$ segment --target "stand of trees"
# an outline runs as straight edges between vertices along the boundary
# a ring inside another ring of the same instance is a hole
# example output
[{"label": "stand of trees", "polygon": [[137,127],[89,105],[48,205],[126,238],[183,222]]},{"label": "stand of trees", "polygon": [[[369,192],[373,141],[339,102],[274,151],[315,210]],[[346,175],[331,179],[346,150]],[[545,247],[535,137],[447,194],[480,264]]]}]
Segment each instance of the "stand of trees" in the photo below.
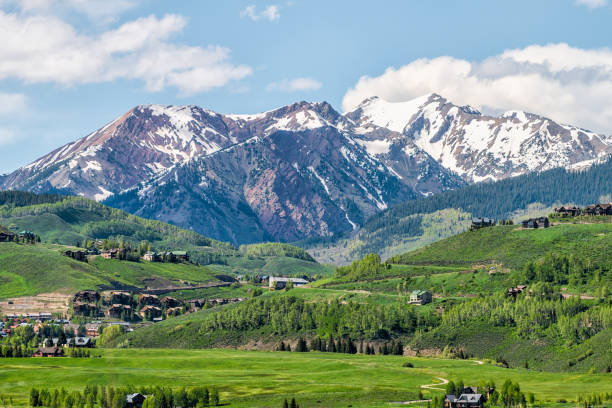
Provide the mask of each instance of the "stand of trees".
[{"label": "stand of trees", "polygon": [[189,408],[216,406],[220,404],[219,394],[216,388],[209,389],[205,387],[200,387],[173,389],[165,387],[159,387],[119,388],[102,386],[88,385],[81,391],[73,391],[69,392],[63,388],[61,389],[31,388],[29,396],[29,406],[34,407],[65,408],[127,408],[126,395],[138,392],[147,396],[143,404],[143,408],[172,408],[176,407]]}]

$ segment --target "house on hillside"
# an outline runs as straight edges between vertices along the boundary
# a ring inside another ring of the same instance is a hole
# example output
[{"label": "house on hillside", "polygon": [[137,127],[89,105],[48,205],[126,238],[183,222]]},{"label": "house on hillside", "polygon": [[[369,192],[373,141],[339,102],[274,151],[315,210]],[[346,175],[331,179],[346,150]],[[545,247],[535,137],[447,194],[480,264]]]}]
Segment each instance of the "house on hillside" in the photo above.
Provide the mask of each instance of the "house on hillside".
[{"label": "house on hillside", "polygon": [[156,306],[152,306],[148,305],[142,308],[139,313],[144,319],[148,319],[151,320],[155,318],[161,317],[162,313],[162,309]]},{"label": "house on hillside", "polygon": [[103,258],[110,259],[116,259],[118,254],[118,249],[111,249],[109,250],[105,250],[101,251],[101,255]]},{"label": "house on hillside", "polygon": [[451,394],[445,396],[444,405],[445,408],[482,408],[489,397],[494,390],[490,389],[486,390],[487,394],[478,393],[477,387],[471,387],[468,386],[461,389],[459,397],[455,395]]},{"label": "house on hillside", "polygon": [[141,408],[146,398],[145,396],[139,393],[134,393],[132,394],[128,394],[126,397],[126,406],[129,408]]},{"label": "house on hillside", "polygon": [[15,234],[11,231],[1,226],[0,227],[0,242],[10,242],[14,241]]},{"label": "house on hillside", "polygon": [[581,214],[581,209],[579,208],[574,206],[570,207],[566,207],[562,206],[563,207],[555,208],[554,210],[556,213],[562,217],[575,216],[577,216]]},{"label": "house on hillside", "polygon": [[42,347],[38,348],[36,352],[33,355],[33,357],[59,357],[63,356],[63,349],[59,347],[55,346],[50,346],[52,347]]},{"label": "house on hillside", "polygon": [[151,305],[152,306],[160,306],[161,304],[158,296],[149,294],[141,294],[138,300],[138,304],[141,306]]},{"label": "house on hillside", "polygon": [[183,303],[179,300],[173,297],[166,296],[161,299],[161,304],[166,308],[174,308],[182,306]]},{"label": "house on hillside", "polygon": [[110,293],[110,303],[113,304],[130,304],[132,300],[130,293],[121,291],[114,291]]},{"label": "house on hillside", "polygon": [[87,262],[87,253],[86,251],[74,250],[67,250],[64,252],[64,256],[66,256],[78,261],[85,262]]},{"label": "house on hillside", "polygon": [[161,262],[162,260],[162,254],[161,254],[157,252],[148,252],[143,255],[142,259],[146,261],[153,262]]},{"label": "house on hillside", "polygon": [[106,312],[106,316],[113,318],[121,318],[122,316],[131,315],[132,311],[131,306],[127,305],[119,304],[112,304]]},{"label": "house on hillside", "polygon": [[486,218],[478,217],[480,218],[472,218],[472,223],[470,229],[470,230],[474,230],[486,227],[494,226],[495,225],[495,221],[494,219]]},{"label": "house on hillside", "polygon": [[308,281],[302,278],[295,278],[273,277],[269,277],[269,288],[274,289],[282,289],[287,286],[288,282],[292,282],[293,286],[297,287],[305,285],[309,283]]},{"label": "house on hillside", "polygon": [[586,207],[584,212],[588,215],[595,216],[608,215],[612,215],[612,204],[594,204],[596,205],[591,205]]},{"label": "house on hillside", "polygon": [[546,217],[541,217],[537,218],[533,218],[525,220],[522,221],[522,227],[526,229],[548,228],[550,225],[549,219]]},{"label": "house on hillside", "polygon": [[183,261],[188,262],[189,260],[189,256],[187,252],[185,251],[173,251],[174,256],[177,261]]},{"label": "house on hillside", "polygon": [[429,303],[432,301],[432,293],[426,290],[413,290],[410,295],[410,298],[409,303],[412,304],[417,304],[421,305]]},{"label": "house on hillside", "polygon": [[93,344],[90,337],[85,336],[81,337],[76,337],[68,339],[67,344],[69,347],[86,348],[90,348],[94,345]]},{"label": "house on hillside", "polygon": [[76,301],[78,302],[73,302],[73,314],[77,315],[90,316],[96,315],[98,314],[98,310],[96,304],[92,303],[88,303],[80,302]]},{"label": "house on hillside", "polygon": [[100,296],[98,292],[93,290],[83,290],[76,293],[73,298],[73,302],[94,303],[96,303],[100,298]]}]

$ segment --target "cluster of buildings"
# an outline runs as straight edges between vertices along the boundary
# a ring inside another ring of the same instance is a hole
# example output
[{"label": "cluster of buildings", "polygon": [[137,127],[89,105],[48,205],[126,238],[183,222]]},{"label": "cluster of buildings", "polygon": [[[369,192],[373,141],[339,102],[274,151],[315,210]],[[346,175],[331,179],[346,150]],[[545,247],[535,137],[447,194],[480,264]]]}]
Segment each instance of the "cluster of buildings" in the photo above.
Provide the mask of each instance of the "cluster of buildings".
[{"label": "cluster of buildings", "polygon": [[170,251],[166,252],[149,252],[145,253],[142,257],[143,260],[151,262],[178,262],[182,261],[187,262],[189,261],[189,254],[185,251]]},{"label": "cluster of buildings", "polygon": [[409,304],[423,305],[432,302],[432,293],[426,290],[414,290],[410,293]]},{"label": "cluster of buildings", "polygon": [[569,207],[562,206],[554,209],[555,213],[556,213],[562,217],[585,215],[593,216],[612,215],[612,203],[600,203],[587,206],[583,209],[575,206]]}]

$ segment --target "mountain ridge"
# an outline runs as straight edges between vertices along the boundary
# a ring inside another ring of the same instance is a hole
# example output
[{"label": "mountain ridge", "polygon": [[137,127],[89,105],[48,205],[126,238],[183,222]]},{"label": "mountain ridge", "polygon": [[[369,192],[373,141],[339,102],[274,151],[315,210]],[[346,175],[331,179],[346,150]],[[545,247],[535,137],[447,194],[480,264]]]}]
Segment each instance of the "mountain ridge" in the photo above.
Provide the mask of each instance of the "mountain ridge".
[{"label": "mountain ridge", "polygon": [[[607,137],[560,125],[536,115],[516,113],[492,119],[469,107],[458,107],[435,93],[408,102],[392,103],[369,97],[355,110],[342,115],[326,102],[297,102],[274,110],[252,115],[221,114],[193,105],[139,105],[86,137],[65,145],[12,173],[0,178],[0,188],[82,195],[145,217],[172,222],[222,240],[245,244],[269,239],[291,241],[315,235],[326,236],[357,229],[364,219],[397,203],[462,187],[470,182],[507,177],[553,167],[570,167],[597,160],[612,150],[612,141]],[[524,125],[520,140],[526,152],[542,156],[539,162],[526,154],[498,158],[487,150],[511,143],[499,136],[505,126],[518,126],[518,118],[533,121]],[[545,123],[556,132],[531,132],[536,123]],[[561,148],[555,144],[555,138],[566,142]],[[491,136],[483,127],[494,125]]]}]

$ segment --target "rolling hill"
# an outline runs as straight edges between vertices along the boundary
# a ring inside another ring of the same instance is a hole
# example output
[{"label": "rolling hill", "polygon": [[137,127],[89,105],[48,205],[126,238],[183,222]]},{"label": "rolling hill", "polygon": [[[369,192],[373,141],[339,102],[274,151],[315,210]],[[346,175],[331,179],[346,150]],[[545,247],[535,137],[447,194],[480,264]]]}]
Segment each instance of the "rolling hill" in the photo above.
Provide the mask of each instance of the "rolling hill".
[{"label": "rolling hill", "polygon": [[[516,226],[499,226],[463,233],[381,263],[377,256],[369,256],[346,267],[337,269],[333,277],[316,282],[311,288],[300,288],[285,292],[270,292],[244,303],[184,316],[120,337],[115,344],[145,347],[203,348],[224,346],[245,347],[271,347],[282,339],[290,341],[300,337],[347,338],[376,345],[398,338],[408,345],[407,352],[438,353],[450,356],[464,355],[492,359],[511,366],[529,366],[552,371],[593,369],[603,371],[612,368],[609,346],[612,338],[612,312],[608,288],[612,287],[612,223],[605,217],[600,222],[586,223],[581,219],[560,222],[548,229],[524,230]],[[414,289],[429,289],[435,294],[434,303],[419,307],[407,305],[407,294]],[[532,292],[515,298],[505,296],[506,288],[525,283]]]},{"label": "rolling hill", "polygon": [[385,259],[459,233],[468,229],[471,217],[487,217],[497,219],[512,219],[516,221],[528,217],[546,215],[555,207],[563,204],[588,205],[593,203],[611,201],[612,187],[612,158],[581,171],[572,171],[557,169],[523,175],[494,182],[485,182],[396,205],[366,220],[361,228],[353,233],[327,238],[314,238],[296,243],[322,262],[328,262],[341,265],[346,264],[369,253],[378,253]]},{"label": "rolling hill", "polygon": [[[76,290],[128,286],[141,287],[155,285],[174,284],[180,280],[202,283],[217,281],[216,275],[251,274],[261,274],[329,275],[334,269],[314,261],[303,249],[284,244],[265,243],[238,249],[229,244],[210,239],[191,231],[157,221],[143,219],[81,197],[74,197],[55,195],[39,195],[21,192],[0,192],[0,224],[14,231],[29,230],[40,236],[43,244],[29,245],[10,243],[0,243],[0,298],[34,295],[47,292],[72,293]],[[129,242],[137,246],[142,241],[149,242],[154,250],[188,250],[193,264],[173,264],[109,260],[98,257],[86,263],[73,260],[60,254],[67,249],[72,249],[85,240],[100,240],[105,239]]]}]

